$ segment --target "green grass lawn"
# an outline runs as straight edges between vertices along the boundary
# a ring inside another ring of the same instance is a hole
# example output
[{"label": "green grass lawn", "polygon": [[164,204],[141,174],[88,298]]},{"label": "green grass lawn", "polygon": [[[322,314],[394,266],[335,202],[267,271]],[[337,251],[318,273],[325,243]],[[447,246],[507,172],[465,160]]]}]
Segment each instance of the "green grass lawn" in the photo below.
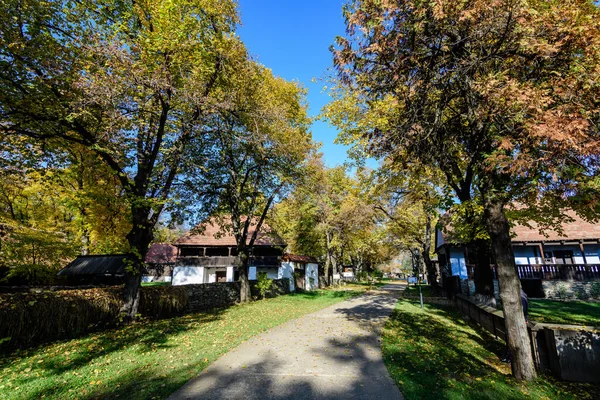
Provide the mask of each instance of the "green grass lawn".
[{"label": "green grass lawn", "polygon": [[530,320],[547,323],[584,325],[600,327],[600,302],[567,301],[545,300],[538,299],[529,301],[529,308],[528,312]]},{"label": "green grass lawn", "polygon": [[0,396],[3,400],[48,398],[55,399],[116,399],[138,399],[165,398],[195,376],[210,363],[220,356],[256,334],[282,323],[341,301],[360,292],[354,291],[317,291],[300,294],[287,295],[232,307],[217,312],[194,314],[165,320],[140,322],[121,328],[88,335],[78,339],[57,342],[35,348],[18,351],[0,357]]},{"label": "green grass lawn", "polygon": [[600,386],[557,382],[545,377],[526,383],[515,381],[510,375],[510,366],[499,361],[504,352],[504,344],[482,330],[470,326],[453,310],[433,305],[426,304],[422,311],[415,301],[400,300],[384,330],[382,345],[384,360],[392,377],[407,400],[415,399],[472,399],[476,400],[551,399],[600,399]]},{"label": "green grass lawn", "polygon": [[141,286],[146,287],[166,286],[171,286],[171,282],[143,282],[142,281]]},{"label": "green grass lawn", "polygon": [[424,284],[416,285],[412,284],[408,286],[407,286],[404,292],[404,295],[409,296],[419,296],[419,286],[420,286],[423,297],[432,297],[439,296],[439,294],[434,293],[430,285],[426,285]]}]

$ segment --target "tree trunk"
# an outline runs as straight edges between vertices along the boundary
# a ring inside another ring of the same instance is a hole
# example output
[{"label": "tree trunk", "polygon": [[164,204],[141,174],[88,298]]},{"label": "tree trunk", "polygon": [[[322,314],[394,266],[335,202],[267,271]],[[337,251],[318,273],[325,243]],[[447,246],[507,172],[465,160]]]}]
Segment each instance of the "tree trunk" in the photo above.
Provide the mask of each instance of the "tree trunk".
[{"label": "tree trunk", "polygon": [[493,272],[490,266],[491,262],[490,251],[490,244],[488,240],[480,239],[472,242],[472,253],[475,263],[474,279],[475,287],[475,292],[484,296],[493,297],[494,295]]},{"label": "tree trunk", "polygon": [[431,259],[430,254],[431,248],[432,226],[432,220],[431,215],[428,214],[426,219],[425,234],[423,242],[423,246],[421,254],[422,255],[426,270],[428,283],[433,288],[438,288],[437,271],[435,266]]},{"label": "tree trunk", "polygon": [[144,260],[153,237],[153,228],[148,221],[148,211],[134,208],[132,211],[132,215],[133,226],[127,237],[130,246],[130,250],[128,256],[128,263],[125,274],[125,283],[123,295],[124,301],[121,311],[124,322],[132,322],[136,317],[139,305],[140,290]]},{"label": "tree trunk", "polygon": [[485,201],[485,213],[487,229],[491,239],[493,252],[496,260],[500,294],[505,319],[507,342],[512,358],[512,373],[518,379],[532,380],[536,377],[529,337],[521,301],[521,284],[517,274],[511,242],[509,222],[506,217],[503,202],[493,198]]},{"label": "tree trunk", "polygon": [[326,231],[326,259],[324,271],[325,279],[327,285],[331,285],[331,270],[332,272],[331,265],[331,251],[330,244],[331,240],[330,233]]},{"label": "tree trunk", "polygon": [[238,251],[240,262],[238,269],[239,273],[240,289],[240,302],[243,303],[250,301],[251,297],[251,293],[249,279],[249,256],[248,249],[238,249]]}]

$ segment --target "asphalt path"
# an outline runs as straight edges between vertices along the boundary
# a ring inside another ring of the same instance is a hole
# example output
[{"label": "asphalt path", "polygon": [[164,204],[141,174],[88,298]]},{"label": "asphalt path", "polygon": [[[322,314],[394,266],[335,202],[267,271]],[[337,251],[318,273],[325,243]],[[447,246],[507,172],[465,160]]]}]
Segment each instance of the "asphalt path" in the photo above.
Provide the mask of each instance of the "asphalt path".
[{"label": "asphalt path", "polygon": [[259,400],[353,399],[400,400],[402,395],[388,373],[383,361],[380,346],[381,330],[385,321],[390,314],[404,286],[397,284],[389,284],[381,288],[280,325],[250,339],[217,360],[171,396],[170,400],[197,399]]}]

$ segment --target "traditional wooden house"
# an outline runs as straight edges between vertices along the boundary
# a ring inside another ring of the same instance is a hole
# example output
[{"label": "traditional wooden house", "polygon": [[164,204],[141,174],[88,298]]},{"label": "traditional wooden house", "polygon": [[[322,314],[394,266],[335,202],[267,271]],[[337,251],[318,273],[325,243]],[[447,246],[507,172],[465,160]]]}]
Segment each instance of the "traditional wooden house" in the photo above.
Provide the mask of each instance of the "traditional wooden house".
[{"label": "traditional wooden house", "polygon": [[[562,281],[575,281],[584,282],[600,279],[600,224],[591,223],[582,219],[573,212],[568,212],[570,221],[565,221],[561,227],[561,231],[545,230],[541,232],[537,224],[533,222],[528,225],[517,224],[512,229],[512,244],[518,273],[521,280]],[[473,280],[475,263],[471,258],[469,247],[462,244],[453,239],[451,229],[436,231],[436,251],[438,255],[441,271],[448,271],[450,275],[459,277],[463,280]],[[490,268],[495,269],[493,259]]]},{"label": "traditional wooden house", "polygon": [[[239,274],[237,267],[239,263],[236,240],[232,233],[221,228],[216,219],[212,218],[176,241],[174,245],[178,250],[172,281],[174,285],[237,281]],[[282,239],[272,231],[267,225],[263,224],[252,249],[252,253],[249,260],[250,266],[249,278],[254,280],[259,272],[265,272],[272,280],[280,277],[281,261],[286,245]],[[248,239],[252,236],[255,230],[255,223],[249,228]]]}]

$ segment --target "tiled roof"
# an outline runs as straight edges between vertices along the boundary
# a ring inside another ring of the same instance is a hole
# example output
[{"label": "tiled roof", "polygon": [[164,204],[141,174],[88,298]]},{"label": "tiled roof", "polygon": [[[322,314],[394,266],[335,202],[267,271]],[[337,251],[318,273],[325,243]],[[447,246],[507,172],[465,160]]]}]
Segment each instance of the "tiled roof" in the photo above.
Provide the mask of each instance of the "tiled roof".
[{"label": "tiled roof", "polygon": [[150,247],[146,255],[145,259],[145,263],[156,264],[175,263],[177,257],[178,251],[177,247],[170,244],[164,243],[153,243]]},{"label": "tiled roof", "polygon": [[[175,241],[174,246],[234,246],[237,244],[234,236],[230,230],[224,232],[214,217],[204,222],[193,229],[187,234]],[[272,230],[267,224],[263,223],[255,241],[253,245],[260,246],[285,246],[283,239],[276,234]],[[256,228],[256,223],[253,222],[249,229],[247,237],[249,242]]]},{"label": "tiled roof", "polygon": [[285,254],[282,259],[284,261],[288,261],[300,263],[318,263],[318,261],[313,257],[301,255],[287,254]]},{"label": "tiled roof", "polygon": [[[540,232],[538,225],[534,222],[530,222],[529,226],[520,224],[516,224],[511,228],[512,242],[532,242],[567,241],[590,240],[600,240],[600,223],[594,223],[585,221],[573,211],[569,211],[565,213],[574,221],[567,221],[562,224],[562,234],[552,229],[544,229]],[[452,237],[452,229],[446,226],[446,230],[442,229],[441,233],[445,243],[450,243],[455,242]],[[450,219],[445,216],[440,219],[441,224]]]},{"label": "tiled roof", "polygon": [[600,223],[591,223],[584,220],[572,211],[565,213],[574,220],[571,222],[566,222],[562,224],[562,234],[550,229],[544,230],[540,232],[538,225],[532,222],[530,227],[522,225],[516,225],[512,228],[513,242],[557,241],[570,240],[595,240],[600,239]]}]

